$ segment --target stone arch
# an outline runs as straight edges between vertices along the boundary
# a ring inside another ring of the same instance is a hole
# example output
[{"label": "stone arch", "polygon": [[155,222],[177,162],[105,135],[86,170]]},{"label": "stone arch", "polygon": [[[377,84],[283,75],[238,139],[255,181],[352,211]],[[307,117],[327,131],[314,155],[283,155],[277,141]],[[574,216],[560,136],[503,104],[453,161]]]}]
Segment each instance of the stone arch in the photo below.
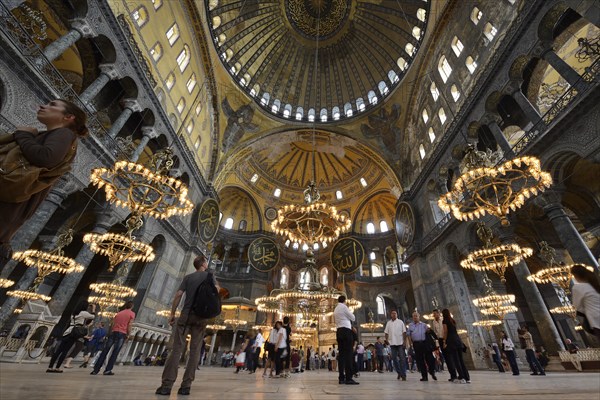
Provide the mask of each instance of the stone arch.
[{"label": "stone arch", "polygon": [[566,12],[568,7],[565,3],[561,1],[554,5],[542,18],[538,26],[538,37],[543,41],[551,41],[554,39],[555,29],[558,23]]},{"label": "stone arch", "polygon": [[530,61],[531,57],[527,55],[518,55],[513,62],[509,70],[509,76],[510,80],[515,81],[521,81],[525,72],[526,68]]}]

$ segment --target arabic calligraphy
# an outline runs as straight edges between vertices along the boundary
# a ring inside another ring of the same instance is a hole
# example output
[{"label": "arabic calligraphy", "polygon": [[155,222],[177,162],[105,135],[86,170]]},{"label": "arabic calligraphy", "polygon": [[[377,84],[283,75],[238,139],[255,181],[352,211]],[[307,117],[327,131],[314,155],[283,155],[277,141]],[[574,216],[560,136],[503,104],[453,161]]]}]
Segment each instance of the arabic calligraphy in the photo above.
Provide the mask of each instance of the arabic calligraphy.
[{"label": "arabic calligraphy", "polygon": [[266,238],[258,238],[251,243],[248,249],[248,257],[250,265],[255,269],[262,272],[267,272],[275,268],[279,260],[280,256],[279,250],[276,244],[273,240]]},{"label": "arabic calligraphy", "polygon": [[403,202],[398,205],[396,213],[395,230],[398,241],[402,246],[407,247],[411,244],[414,238],[414,234],[415,220],[413,212],[411,207],[407,202]]},{"label": "arabic calligraphy", "polygon": [[200,210],[198,218],[198,231],[200,239],[203,243],[207,244],[213,240],[217,233],[219,225],[219,204],[213,199],[207,199],[203,204]]},{"label": "arabic calligraphy", "polygon": [[341,273],[347,273],[345,274],[353,273],[362,265],[364,258],[364,249],[360,242],[353,238],[343,238],[333,247],[331,255],[331,262],[335,270]]}]

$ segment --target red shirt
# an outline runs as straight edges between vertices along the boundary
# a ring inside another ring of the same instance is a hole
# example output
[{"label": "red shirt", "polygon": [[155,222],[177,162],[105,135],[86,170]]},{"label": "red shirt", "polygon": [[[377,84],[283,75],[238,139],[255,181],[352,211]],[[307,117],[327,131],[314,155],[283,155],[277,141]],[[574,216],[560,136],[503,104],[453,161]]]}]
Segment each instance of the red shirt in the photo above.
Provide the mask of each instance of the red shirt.
[{"label": "red shirt", "polygon": [[125,309],[116,314],[113,320],[112,332],[120,332],[126,334],[128,333],[128,328],[129,322],[135,319],[135,313],[130,309]]}]

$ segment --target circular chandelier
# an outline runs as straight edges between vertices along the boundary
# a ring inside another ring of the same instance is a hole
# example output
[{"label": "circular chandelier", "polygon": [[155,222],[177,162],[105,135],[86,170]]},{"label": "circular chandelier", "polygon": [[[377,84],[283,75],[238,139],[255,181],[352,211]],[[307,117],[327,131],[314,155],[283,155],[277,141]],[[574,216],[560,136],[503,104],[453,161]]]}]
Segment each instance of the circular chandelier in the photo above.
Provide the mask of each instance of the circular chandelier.
[{"label": "circular chandelier", "polygon": [[255,325],[251,328],[255,330],[265,331],[269,331],[274,328],[273,327],[269,325],[263,324],[258,324],[260,325]]},{"label": "circular chandelier", "polygon": [[483,280],[484,284],[486,287],[486,294],[484,297],[473,299],[473,302],[475,306],[479,307],[482,314],[488,316],[493,315],[497,316],[500,321],[503,321],[505,316],[509,313],[513,313],[518,311],[517,307],[512,304],[515,302],[515,296],[512,294],[497,294],[492,287],[492,281],[486,276]]},{"label": "circular chandelier", "polygon": [[510,225],[507,217],[508,213],[521,207],[529,197],[534,196],[548,188],[553,182],[550,174],[541,170],[539,159],[527,156],[513,159],[498,165],[503,156],[502,151],[490,152],[477,151],[474,146],[470,145],[461,164],[462,175],[455,181],[451,191],[441,196],[438,202],[439,207],[446,212],[450,212],[459,220],[466,221],[480,218],[487,214],[495,216],[501,220],[502,225]]},{"label": "circular chandelier", "polygon": [[373,313],[370,309],[368,313],[369,320],[368,322],[360,324],[360,328],[368,329],[372,334],[375,330],[383,328],[383,324],[375,322],[373,318]]},{"label": "circular chandelier", "polygon": [[49,302],[52,298],[49,296],[38,293],[31,289],[26,291],[21,290],[17,290],[7,291],[7,295],[11,297],[19,298],[24,301],[36,300],[40,300],[45,302]]},{"label": "circular chandelier", "polygon": [[505,244],[489,248],[480,249],[468,254],[467,258],[459,262],[463,268],[468,268],[480,271],[491,271],[499,275],[502,282],[506,282],[505,273],[508,267],[513,266],[519,263],[525,258],[529,257],[533,254],[533,250],[526,247],[522,248],[517,243]]},{"label": "circular chandelier", "polygon": [[225,330],[226,328],[226,326],[225,325],[215,324],[210,324],[205,327],[208,329],[210,329],[214,331]]},{"label": "circular chandelier", "polygon": [[3,278],[0,278],[0,288],[7,288],[13,285],[14,285],[15,282],[11,280]]},{"label": "circular chandelier", "polygon": [[115,297],[119,298],[132,297],[137,295],[136,291],[130,287],[124,286],[114,282],[103,282],[101,283],[94,283],[90,284],[90,289],[95,292],[105,295],[107,297]]},{"label": "circular chandelier", "polygon": [[149,167],[131,162],[118,160],[112,168],[99,168],[92,171],[91,182],[99,188],[104,188],[106,195],[107,201],[128,209],[135,213],[148,215],[158,219],[166,219],[175,215],[187,215],[193,210],[194,204],[187,198],[188,188],[182,181],[167,175],[173,165],[173,151],[169,148],[156,152],[151,158]]},{"label": "circular chandelier", "polygon": [[338,213],[335,207],[322,202],[318,202],[320,195],[313,180],[304,192],[305,205],[299,205],[292,204],[284,206],[278,210],[278,216],[271,224],[272,230],[277,234],[287,238],[292,242],[312,247],[316,243],[330,243],[338,239],[341,234],[347,232],[351,227],[351,220]]},{"label": "circular chandelier", "polygon": [[[156,311],[156,315],[159,316],[167,318],[169,318],[171,314],[171,310],[169,309],[162,309],[164,310],[160,310]],[[176,309],[175,316],[177,319],[180,315],[180,311],[178,310],[177,311]]]},{"label": "circular chandelier", "polygon": [[105,310],[101,310],[103,311],[100,311],[96,314],[98,315],[105,318],[110,319],[114,318],[116,316],[117,312],[115,311]]},{"label": "circular chandelier", "polygon": [[88,298],[88,302],[90,303],[97,304],[102,308],[118,307],[122,305],[123,304],[123,300],[119,298],[110,297],[102,296],[89,296]]},{"label": "circular chandelier", "polygon": [[488,319],[486,320],[482,320],[473,322],[472,325],[478,327],[483,327],[489,330],[494,326],[502,325],[502,321],[494,319]]}]

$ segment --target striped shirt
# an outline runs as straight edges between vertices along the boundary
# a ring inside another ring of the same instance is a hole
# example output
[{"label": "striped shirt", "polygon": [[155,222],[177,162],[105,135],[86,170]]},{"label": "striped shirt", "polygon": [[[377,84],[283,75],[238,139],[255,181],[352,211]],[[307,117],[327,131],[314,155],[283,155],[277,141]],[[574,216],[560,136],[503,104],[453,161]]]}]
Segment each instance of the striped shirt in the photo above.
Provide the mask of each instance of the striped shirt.
[{"label": "striped shirt", "polygon": [[412,322],[408,325],[407,334],[412,338],[410,339],[414,342],[424,341],[426,337],[427,325],[426,323],[420,322],[416,323]]}]

